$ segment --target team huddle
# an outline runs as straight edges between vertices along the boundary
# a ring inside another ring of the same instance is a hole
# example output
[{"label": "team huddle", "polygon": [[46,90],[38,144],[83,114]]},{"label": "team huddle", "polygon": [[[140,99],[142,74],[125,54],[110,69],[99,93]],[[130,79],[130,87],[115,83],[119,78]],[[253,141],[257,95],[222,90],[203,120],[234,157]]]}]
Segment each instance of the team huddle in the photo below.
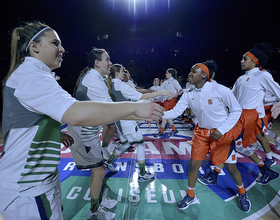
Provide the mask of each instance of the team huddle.
[{"label": "team huddle", "polygon": [[[123,152],[136,149],[139,168],[138,182],[150,181],[156,178],[155,174],[145,169],[145,142],[136,121],[141,120],[158,122],[159,131],[155,138],[163,138],[166,123],[170,124],[172,130],[167,136],[175,136],[178,132],[172,120],[183,115],[193,115],[193,132],[190,167],[188,173],[187,195],[176,203],[178,210],[185,210],[192,204],[196,204],[200,201],[194,190],[197,180],[204,185],[217,184],[218,175],[225,166],[237,187],[240,209],[247,214],[251,209],[251,204],[242,181],[241,175],[236,165],[237,161],[236,153],[241,152],[259,166],[260,176],[256,181],[259,185],[267,185],[270,181],[279,178],[279,174],[270,168],[275,164],[266,134],[276,140],[276,149],[280,149],[280,138],[270,130],[274,119],[279,115],[280,86],[265,67],[267,61],[273,50],[270,43],[259,43],[243,55],[241,62],[241,68],[244,72],[230,89],[213,80],[218,66],[214,60],[194,64],[187,75],[187,85],[183,89],[177,79],[177,71],[173,68],[167,69],[162,84],[157,77],[152,87],[148,89],[137,87],[133,81],[128,70],[120,64],[112,64],[109,54],[105,49],[93,48],[88,55],[88,65],[81,72],[75,86],[73,96],[64,91],[58,84],[52,70],[61,66],[64,51],[57,33],[50,27],[39,22],[34,22],[14,30],[11,51],[12,56],[10,69],[4,81],[3,131],[4,137],[4,148],[0,161],[0,197],[0,214],[5,219],[63,219],[61,192],[57,167],[60,160],[60,143],[70,147],[77,169],[91,169],[91,179],[90,188],[91,204],[87,219],[114,219],[116,214],[108,210],[116,206],[119,201],[106,197],[102,197],[101,188],[107,170],[114,172],[118,171],[112,162]],[[211,161],[215,168],[205,175],[198,177],[199,169],[207,154],[210,154]],[[263,149],[266,156],[264,161],[260,159],[251,146],[257,141]],[[60,132],[60,123],[67,123],[67,135]],[[98,136],[102,131],[102,143]],[[118,138],[118,142],[114,141],[114,136]]]}]

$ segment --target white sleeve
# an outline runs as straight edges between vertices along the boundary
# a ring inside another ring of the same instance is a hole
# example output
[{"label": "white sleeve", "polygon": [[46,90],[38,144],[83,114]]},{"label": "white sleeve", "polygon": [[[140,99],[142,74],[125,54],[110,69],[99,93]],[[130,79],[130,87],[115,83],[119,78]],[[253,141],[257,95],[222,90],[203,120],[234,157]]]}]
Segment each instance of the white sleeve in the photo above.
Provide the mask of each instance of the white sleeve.
[{"label": "white sleeve", "polygon": [[[87,94],[90,99],[90,100],[94,101],[111,102],[112,102],[112,100],[109,94],[108,89],[104,82],[100,81],[101,80],[96,77],[93,77],[89,75],[87,78],[88,74],[83,80],[82,84],[88,88]],[[104,84],[101,84],[102,83]]]},{"label": "white sleeve", "polygon": [[189,93],[184,93],[180,99],[177,103],[175,107],[171,110],[167,111],[165,111],[163,117],[161,117],[165,120],[166,119],[172,119],[176,118],[182,114],[188,107],[189,109],[188,98],[187,100],[188,95],[187,94]]},{"label": "white sleeve", "polygon": [[166,85],[167,83],[166,82],[168,81],[165,80],[160,87],[161,87],[162,90],[166,89]]},{"label": "white sleeve", "polygon": [[241,107],[237,100],[231,91],[226,87],[223,87],[223,86],[219,88],[220,92],[219,93],[221,94],[223,103],[228,107],[229,113],[228,117],[225,120],[217,129],[218,130],[224,135],[227,132],[233,128],[239,119],[241,115],[242,111]]},{"label": "white sleeve", "polygon": [[280,87],[278,83],[274,81],[274,80],[271,74],[266,71],[263,71],[260,77],[260,83],[264,88],[266,90],[270,92],[275,96],[276,96],[278,101],[280,100]]},{"label": "white sleeve", "polygon": [[240,75],[234,84],[232,89],[231,90],[234,95],[235,96],[236,96],[238,91],[237,90],[239,80],[241,77]]},{"label": "white sleeve", "polygon": [[173,82],[174,87],[177,91],[177,92],[181,90],[182,88],[178,81],[176,80],[174,80],[174,84]]},{"label": "white sleeve", "polygon": [[118,85],[116,89],[117,90],[121,91],[122,95],[126,98],[134,101],[138,101],[141,100],[142,95],[143,94],[133,89],[124,82],[123,82],[119,84]]},{"label": "white sleeve", "polygon": [[60,123],[63,116],[66,111],[72,104],[76,102],[76,100],[69,93],[62,89],[55,79],[49,74],[39,74],[31,77],[27,76],[22,78],[20,86],[19,85],[15,92],[15,95],[23,106],[29,110],[35,112],[39,114],[44,114],[49,116]]}]

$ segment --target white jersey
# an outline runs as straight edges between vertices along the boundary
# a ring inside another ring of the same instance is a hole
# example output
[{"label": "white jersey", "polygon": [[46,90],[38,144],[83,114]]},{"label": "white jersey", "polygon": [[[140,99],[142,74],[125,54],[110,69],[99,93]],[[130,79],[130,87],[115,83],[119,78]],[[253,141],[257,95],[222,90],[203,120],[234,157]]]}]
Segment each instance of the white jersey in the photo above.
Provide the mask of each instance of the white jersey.
[{"label": "white jersey", "polygon": [[271,92],[267,91],[265,93],[264,102],[264,106],[268,106],[276,104],[278,102],[277,99]]},{"label": "white jersey", "polygon": [[130,86],[132,89],[136,90],[136,86],[133,82],[132,80],[127,80],[129,81],[125,83]]},{"label": "white jersey", "polygon": [[[135,101],[139,101],[141,99],[142,95],[143,94],[133,89],[124,82],[119,79],[115,79],[117,78],[113,79],[112,78],[112,83],[114,83],[114,89],[119,92],[128,100]],[[120,101],[119,99],[118,101]]]},{"label": "white jersey", "polygon": [[186,84],[186,88],[182,90],[185,92],[187,92],[195,88],[195,86],[194,85],[189,83],[188,81]]},{"label": "white jersey", "polygon": [[[175,94],[182,89],[182,88],[177,80],[172,77],[164,81],[162,85],[161,86],[162,90],[166,89],[167,90],[173,92]],[[165,101],[167,97],[167,96],[163,96],[164,98]]]},{"label": "white jersey", "polygon": [[[122,101],[126,101],[130,100],[133,101],[138,101],[141,99],[142,95],[141,93],[134,90],[130,87],[124,82],[119,79],[112,79],[112,92],[114,97],[114,101],[118,102]],[[122,134],[127,135],[132,133],[135,132],[135,128],[137,125],[135,121],[127,120],[120,120],[120,123],[116,123],[118,127]]]},{"label": "white jersey", "polygon": [[80,97],[79,93],[80,93],[87,96],[89,101],[90,100],[95,101],[109,102],[113,102],[108,92],[108,88],[105,83],[104,78],[100,73],[96,70],[95,69],[91,69],[88,73],[84,73],[86,74],[81,78],[79,86],[76,93],[76,96],[78,100],[87,100],[84,98],[78,98]]},{"label": "white jersey", "polygon": [[4,91],[3,120],[4,150],[5,153],[0,160],[0,210],[2,210],[12,201],[18,196],[22,195],[37,196],[53,188],[58,178],[57,167],[60,161],[60,137],[61,121],[64,114],[71,105],[77,101],[64,90],[60,86],[54,78],[49,67],[39,60],[32,57],[26,57],[24,61],[11,75],[7,81]]},{"label": "white jersey", "polygon": [[[108,88],[104,81],[104,77],[95,69],[91,69],[91,70],[83,75],[80,80],[75,96],[79,101],[83,101],[87,100],[105,102],[113,102],[108,92]],[[74,138],[74,143],[71,147],[71,149],[77,149],[83,145],[86,146],[91,146],[93,139],[98,138],[99,126],[83,126],[81,127],[68,125],[67,130],[68,134]]]},{"label": "white jersey", "polygon": [[218,129],[223,135],[235,126],[241,114],[242,110],[239,104],[229,88],[217,83],[206,82],[202,88],[200,89],[195,88],[188,92],[183,93],[183,94],[179,101],[173,109],[164,113],[163,119],[170,119],[175,118],[179,116],[183,113],[186,108],[190,108],[196,116],[197,123],[199,127],[209,129]]},{"label": "white jersey", "polygon": [[[163,100],[163,96],[161,95],[153,98],[151,98],[151,101],[156,102],[162,102]],[[159,86],[152,86],[150,89],[155,91],[158,92],[163,90],[161,86],[157,85]]]},{"label": "white jersey", "polygon": [[238,78],[233,87],[232,91],[235,96],[243,109],[256,109],[259,114],[259,118],[263,118],[265,116],[264,105],[264,100],[265,92],[267,91],[271,92],[275,97],[276,95],[277,100],[280,100],[280,88],[279,83],[275,82],[271,74],[266,71],[260,71],[258,68],[254,68]]}]

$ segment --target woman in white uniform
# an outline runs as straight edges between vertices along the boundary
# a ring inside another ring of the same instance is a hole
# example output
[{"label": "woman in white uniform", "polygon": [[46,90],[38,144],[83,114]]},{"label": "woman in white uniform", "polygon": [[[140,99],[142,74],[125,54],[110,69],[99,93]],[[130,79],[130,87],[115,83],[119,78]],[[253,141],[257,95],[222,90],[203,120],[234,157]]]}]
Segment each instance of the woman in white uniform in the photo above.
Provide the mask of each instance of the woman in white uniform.
[{"label": "woman in white uniform", "polygon": [[[122,148],[117,148],[108,160],[108,163],[112,162],[116,157],[131,145],[135,144],[137,147],[137,157],[140,170],[140,174],[138,180],[141,182],[149,180],[154,178],[155,174],[146,171],[145,166],[145,143],[142,134],[135,121],[127,121],[121,120],[116,123],[118,128],[119,132],[120,139],[122,143]],[[160,95],[173,96],[173,93],[166,90],[158,91],[160,92],[147,93],[143,94],[133,89],[124,82],[123,81],[125,73],[122,65],[118,64],[113,64],[110,71],[110,76],[108,81],[109,87],[109,92],[114,102],[126,101],[130,100],[131,101],[137,101],[143,99],[147,99],[155,97]]]},{"label": "woman in white uniform", "polygon": [[241,133],[242,127],[241,123],[237,123],[240,117],[242,110],[236,99],[230,90],[226,87],[215,82],[211,82],[211,79],[216,70],[216,64],[212,59],[205,62],[196,64],[192,67],[188,77],[189,82],[196,87],[184,93],[179,101],[173,109],[164,113],[163,119],[170,119],[178,117],[187,108],[191,108],[196,116],[197,123],[195,127],[192,142],[192,146],[190,166],[188,174],[188,189],[187,194],[182,200],[177,203],[177,208],[180,210],[188,209],[189,205],[198,203],[199,201],[195,194],[195,184],[198,177],[198,171],[206,155],[210,150],[211,163],[217,165],[224,163],[236,185],[239,196],[239,205],[242,211],[246,213],[250,211],[251,205],[245,190],[240,173],[236,166],[237,161],[234,136]]},{"label": "woman in white uniform", "polygon": [[[92,216],[106,216],[106,219],[112,219],[116,216],[114,213],[106,210],[105,208],[111,209],[117,205],[118,201],[107,197],[103,198],[101,192],[102,183],[106,173],[106,169],[103,162],[102,149],[99,136],[100,129],[99,126],[74,126],[68,125],[67,130],[68,134],[74,138],[74,144],[70,147],[77,169],[91,169],[91,181],[90,186],[91,202],[91,206],[89,211],[88,218]],[[104,49],[97,48],[93,48],[88,55],[88,65],[81,73],[76,83],[74,91],[74,97],[80,101],[85,101],[87,100],[105,102],[113,102],[108,92],[108,88],[104,80],[104,77],[109,74],[112,63],[111,63],[109,55]]]},{"label": "woman in white uniform", "polygon": [[[165,108],[165,111],[171,110],[176,104],[177,102],[177,97],[183,93],[183,92],[182,88],[177,80],[176,81],[177,76],[177,72],[175,69],[171,68],[168,68],[165,73],[166,79],[161,86],[162,89],[165,89],[174,93],[174,96],[172,97],[163,97],[163,101],[164,101],[163,107]],[[175,126],[173,122],[173,120],[169,119],[167,120],[162,120],[161,125],[160,131],[153,137],[159,138],[164,136],[164,132],[166,124],[167,122],[171,126],[172,130],[169,134],[169,138],[170,137],[178,133],[178,131]]]},{"label": "woman in white uniform", "polygon": [[[153,81],[153,86],[149,88],[151,89],[149,90],[156,91],[161,91],[162,89],[163,88],[159,85],[160,83],[160,82],[159,78],[155,78]],[[163,106],[163,96],[157,96],[159,97],[155,97],[150,100],[152,101],[162,106]]]},{"label": "woman in white uniform", "polygon": [[[269,56],[273,53],[273,49],[270,43],[259,43],[243,55],[241,62],[241,69],[246,72],[236,80],[232,90],[243,110],[254,110],[258,115],[258,120],[256,125],[255,123],[255,129],[252,125],[252,129],[254,129],[254,135],[252,138],[259,141],[262,145],[266,156],[264,163],[270,168],[275,162],[272,156],[272,153],[270,147],[269,142],[265,136],[267,129],[267,123],[265,123],[265,113],[264,102],[265,92],[267,91],[274,95],[279,102],[280,98],[280,87],[278,83],[274,81],[273,77],[270,73],[266,71],[262,71],[266,64]],[[260,183],[263,184],[263,180],[271,178],[262,171],[263,176]],[[245,148],[248,146],[242,146]]]},{"label": "woman in white uniform", "polygon": [[[280,97],[280,89],[279,84],[274,81],[270,73],[266,71],[262,71],[262,69],[266,64],[269,56],[272,52],[272,48],[270,44],[266,43],[260,43],[243,55],[241,62],[241,69],[246,72],[237,79],[233,87],[232,91],[242,108],[242,113],[241,117],[243,120],[243,130],[239,140],[236,145],[237,151],[247,156],[258,165],[262,176],[255,181],[261,185],[266,185],[273,180],[279,178],[279,173],[272,170],[270,168],[275,162],[272,155],[268,140],[265,136],[265,131],[267,131],[265,120],[265,114],[264,103],[265,91],[270,91],[279,101]],[[221,170],[222,166],[219,166],[219,169],[216,169],[210,172],[200,179],[204,183],[209,184],[216,183],[218,174]],[[264,149],[266,157],[265,161],[262,161],[249,145],[256,142],[256,137],[262,145]]]},{"label": "woman in white uniform", "polygon": [[5,220],[24,219],[47,219],[58,220],[62,219],[62,203],[59,176],[57,167],[60,161],[60,150],[61,122],[76,126],[96,126],[110,123],[123,118],[134,119],[135,117],[156,119],[161,116],[163,108],[151,102],[141,103],[115,103],[79,102],[61,88],[55,79],[51,71],[61,66],[64,50],[57,32],[50,27],[39,22],[32,22],[13,30],[11,45],[11,62],[9,71],[3,82],[3,114],[2,121],[3,125],[4,147],[0,161],[0,214]]}]

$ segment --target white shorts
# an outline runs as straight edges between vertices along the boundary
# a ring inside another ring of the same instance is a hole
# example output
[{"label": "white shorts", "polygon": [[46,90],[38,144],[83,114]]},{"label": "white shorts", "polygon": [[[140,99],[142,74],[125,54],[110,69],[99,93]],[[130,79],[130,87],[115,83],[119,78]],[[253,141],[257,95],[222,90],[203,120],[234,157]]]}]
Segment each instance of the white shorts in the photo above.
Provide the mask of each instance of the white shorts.
[{"label": "white shorts", "polygon": [[61,195],[60,182],[59,185],[50,190],[45,193],[35,197],[33,196],[20,196],[15,199],[4,211],[0,211],[0,215],[2,216],[4,220],[13,220],[17,219],[26,220],[36,220],[40,219],[49,220],[63,220],[62,211],[62,199]]},{"label": "white shorts", "polygon": [[97,127],[86,127],[72,126],[68,126],[67,128],[67,132],[74,140],[74,144],[70,146],[70,147],[72,154],[74,160],[78,169],[85,169],[98,167],[103,165],[103,158],[101,152],[101,146],[100,139],[98,134],[99,132],[99,128]]},{"label": "white shorts", "polygon": [[[142,133],[138,127],[137,124],[133,132],[129,134],[127,134],[125,135],[120,132],[119,133],[119,137],[121,141],[122,144],[124,144],[128,142],[131,145],[139,143],[143,143],[144,142]],[[119,129],[118,127],[117,125],[117,129]]]},{"label": "white shorts", "polygon": [[124,135],[126,135],[134,132],[136,127],[137,127],[137,123],[135,121],[129,120],[121,120],[116,122],[116,126],[118,127],[120,133]]},{"label": "white shorts", "polygon": [[103,157],[101,153],[101,143],[99,138],[96,138],[92,140],[88,146],[80,145],[81,146],[70,147],[73,158],[78,169],[86,169],[99,167],[103,165]]}]

